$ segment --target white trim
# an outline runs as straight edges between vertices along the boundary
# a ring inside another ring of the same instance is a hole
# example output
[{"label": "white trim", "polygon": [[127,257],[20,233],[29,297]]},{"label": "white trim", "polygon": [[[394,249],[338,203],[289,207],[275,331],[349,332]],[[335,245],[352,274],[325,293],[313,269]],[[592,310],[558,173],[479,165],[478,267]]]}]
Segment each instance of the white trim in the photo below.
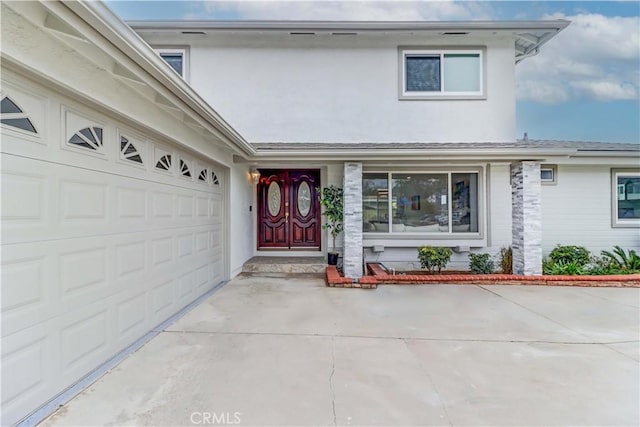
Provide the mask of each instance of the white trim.
[{"label": "white trim", "polygon": [[[399,63],[398,67],[399,79],[399,100],[451,100],[460,99],[464,100],[475,99],[486,99],[486,68],[485,57],[486,47],[479,46],[475,47],[399,47]],[[479,81],[480,89],[477,91],[463,91],[459,92],[449,91],[444,91],[445,82],[444,69],[444,57],[448,54],[467,54],[478,55],[479,63]],[[407,83],[406,78],[406,63],[407,57],[420,57],[418,56],[433,57],[438,57],[440,60],[440,91],[408,91],[406,88]]]},{"label": "white trim", "polygon": [[171,55],[175,55],[180,54],[182,57],[182,68],[181,73],[178,73],[184,80],[189,81],[190,79],[189,56],[189,49],[186,47],[161,47],[153,46],[154,49],[160,57],[164,60],[163,56],[164,54]]},{"label": "white trim", "polygon": [[[542,185],[557,185],[558,173],[557,165],[546,164],[542,164],[540,167],[540,171],[541,175],[540,180]],[[545,179],[541,176],[543,171],[551,171],[552,175],[552,179]]]},{"label": "white trim", "polygon": [[[399,169],[386,170],[376,169],[363,169],[363,179],[366,174],[386,174],[388,182],[388,208],[389,231],[371,232],[363,231],[364,246],[370,246],[371,241],[379,242],[389,240],[392,246],[396,245],[403,246],[405,242],[425,239],[458,241],[463,240],[469,240],[476,241],[475,245],[479,245],[479,240],[485,241],[486,217],[487,196],[486,185],[486,174],[482,166],[474,167],[438,169],[407,170]],[[393,216],[392,209],[393,192],[391,183],[393,174],[447,174],[447,194],[448,232],[393,232]],[[452,175],[458,173],[474,173],[478,175],[477,184],[477,220],[478,232],[454,232],[451,219],[453,210],[451,185]]]}]

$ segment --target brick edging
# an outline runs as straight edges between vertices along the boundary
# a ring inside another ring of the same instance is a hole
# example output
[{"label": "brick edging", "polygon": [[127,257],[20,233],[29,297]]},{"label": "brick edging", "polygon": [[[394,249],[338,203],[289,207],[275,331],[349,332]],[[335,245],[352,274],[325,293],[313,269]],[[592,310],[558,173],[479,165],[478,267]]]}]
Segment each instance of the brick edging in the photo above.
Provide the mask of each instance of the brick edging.
[{"label": "brick edging", "polygon": [[640,274],[596,276],[572,276],[558,275],[524,276],[509,274],[491,274],[481,275],[467,274],[415,275],[390,275],[378,264],[368,262],[367,267],[372,276],[379,284],[428,284],[432,283],[455,284],[485,284],[490,281],[494,284],[544,285],[555,286],[578,286],[601,287],[640,287]]},{"label": "brick edging", "polygon": [[357,281],[351,278],[341,276],[336,266],[328,265],[325,270],[327,287],[346,288],[352,288],[373,289],[377,288],[378,281],[372,276],[366,276]]},{"label": "brick edging", "polygon": [[640,287],[640,274],[597,276],[564,276],[560,275],[536,276],[522,276],[510,274],[488,274],[484,275],[464,274],[416,275],[390,275],[378,264],[369,262],[366,267],[371,275],[362,277],[358,280],[341,276],[336,266],[327,266],[325,271],[327,287],[375,289],[378,284],[414,285],[419,284],[451,284],[470,285],[487,284],[508,285],[568,286],[595,287]]}]

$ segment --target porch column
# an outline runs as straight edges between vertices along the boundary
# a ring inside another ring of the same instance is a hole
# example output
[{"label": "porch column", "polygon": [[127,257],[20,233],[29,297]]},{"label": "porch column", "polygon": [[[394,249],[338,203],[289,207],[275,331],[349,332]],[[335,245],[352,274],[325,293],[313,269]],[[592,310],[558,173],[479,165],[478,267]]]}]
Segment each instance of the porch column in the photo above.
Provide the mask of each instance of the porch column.
[{"label": "porch column", "polygon": [[363,249],[362,230],[362,162],[344,162],[344,228],[343,263],[344,273],[345,277],[358,278],[362,276]]},{"label": "porch column", "polygon": [[512,240],[513,262],[513,273],[519,275],[542,275],[542,227],[541,194],[540,163],[533,161],[522,161],[511,165],[512,207]]}]

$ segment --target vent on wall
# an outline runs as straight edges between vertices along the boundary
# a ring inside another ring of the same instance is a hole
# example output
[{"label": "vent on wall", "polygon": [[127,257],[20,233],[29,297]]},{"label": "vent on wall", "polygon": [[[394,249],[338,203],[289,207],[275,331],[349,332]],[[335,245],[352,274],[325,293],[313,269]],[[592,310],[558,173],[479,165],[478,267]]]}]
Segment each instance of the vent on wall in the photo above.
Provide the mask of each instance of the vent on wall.
[{"label": "vent on wall", "polygon": [[171,162],[172,162],[170,154],[166,154],[161,157],[156,164],[156,168],[159,169],[163,170],[168,171],[171,169]]},{"label": "vent on wall", "polygon": [[99,127],[88,127],[78,131],[70,138],[68,142],[69,144],[93,150],[98,150],[103,144],[103,129]]},{"label": "vent on wall", "polygon": [[181,175],[187,177],[191,177],[191,174],[188,165],[185,161],[181,160],[180,161],[180,165]]},{"label": "vent on wall", "polygon": [[0,123],[26,131],[37,134],[36,130],[28,116],[24,112],[15,102],[8,97],[3,97],[0,106]]},{"label": "vent on wall", "polygon": [[136,163],[143,164],[142,158],[134,145],[125,137],[121,136],[121,153],[125,159]]}]

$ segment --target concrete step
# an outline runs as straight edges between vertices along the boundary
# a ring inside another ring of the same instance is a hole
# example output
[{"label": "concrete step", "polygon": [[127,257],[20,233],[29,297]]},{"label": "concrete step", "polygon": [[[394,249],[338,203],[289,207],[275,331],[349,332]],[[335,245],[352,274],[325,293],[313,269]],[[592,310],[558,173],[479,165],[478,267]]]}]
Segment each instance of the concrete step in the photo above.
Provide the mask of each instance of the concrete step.
[{"label": "concrete step", "polygon": [[288,256],[284,257],[274,256],[256,256],[244,263],[242,273],[324,273],[327,263],[324,256],[310,257],[302,257]]}]

